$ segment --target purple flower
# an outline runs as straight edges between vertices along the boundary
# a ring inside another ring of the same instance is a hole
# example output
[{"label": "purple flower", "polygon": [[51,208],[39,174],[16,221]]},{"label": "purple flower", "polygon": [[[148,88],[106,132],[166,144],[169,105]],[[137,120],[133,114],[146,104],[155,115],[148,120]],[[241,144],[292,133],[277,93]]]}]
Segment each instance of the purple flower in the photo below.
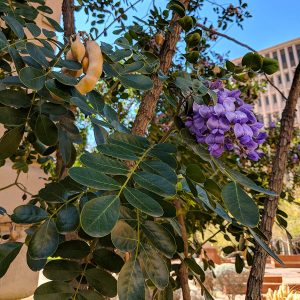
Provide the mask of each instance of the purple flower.
[{"label": "purple flower", "polygon": [[[218,101],[214,106],[206,105],[193,104],[193,113],[192,117],[188,117],[185,124],[189,129],[191,133],[195,135],[197,142],[206,144],[211,155],[216,157],[220,157],[224,151],[233,151],[238,155],[242,157],[246,157],[252,160],[256,161],[264,154],[257,147],[264,142],[267,136],[266,132],[261,132],[263,124],[257,121],[256,117],[253,112],[253,106],[245,103],[240,97],[241,93],[239,90],[228,90],[224,88],[221,81],[218,80],[214,82],[209,82],[205,85],[217,93]],[[297,149],[300,151],[300,144]]]}]

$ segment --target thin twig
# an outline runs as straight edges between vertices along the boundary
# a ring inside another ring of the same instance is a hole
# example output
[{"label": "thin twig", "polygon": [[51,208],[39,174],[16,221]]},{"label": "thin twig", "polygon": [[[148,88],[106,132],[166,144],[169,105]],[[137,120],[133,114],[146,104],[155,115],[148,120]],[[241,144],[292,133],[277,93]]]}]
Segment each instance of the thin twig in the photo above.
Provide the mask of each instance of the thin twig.
[{"label": "thin twig", "polygon": [[[205,26],[202,24],[198,23],[197,26],[210,33],[216,35],[223,37],[253,52],[258,53],[255,49],[248,45],[239,41],[236,39],[223,33],[221,33],[217,31],[212,28],[209,28]],[[279,88],[270,80],[265,72],[263,72],[264,76],[270,85],[278,91],[285,100],[287,100],[287,98]]]},{"label": "thin twig", "polygon": [[104,34],[108,29],[124,15],[137,4],[142,1],[144,0],[138,0],[134,3],[129,5],[124,11],[124,12],[114,19],[109,25],[105,27],[101,33],[97,36],[96,36],[95,40],[96,40]]}]

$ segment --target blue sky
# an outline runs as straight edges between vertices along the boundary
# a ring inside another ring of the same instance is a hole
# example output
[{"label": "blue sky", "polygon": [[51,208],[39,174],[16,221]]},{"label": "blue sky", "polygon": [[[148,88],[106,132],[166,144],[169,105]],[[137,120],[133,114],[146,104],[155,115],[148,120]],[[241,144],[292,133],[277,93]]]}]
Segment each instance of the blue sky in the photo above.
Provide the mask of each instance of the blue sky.
[{"label": "blue sky", "polygon": [[[260,50],[300,36],[300,0],[248,0],[248,9],[253,17],[245,20],[243,24],[243,30],[236,25],[229,26],[225,33],[249,45],[257,50]],[[230,51],[229,56],[230,60],[241,56],[249,51],[223,38],[219,38],[213,47],[214,51],[224,54]],[[143,18],[146,14],[152,1],[146,0],[137,6],[137,12],[131,10],[128,15],[129,19],[129,23],[133,15]],[[87,25],[83,25],[85,17],[82,12],[77,20],[77,28],[81,30],[87,29]],[[214,14],[208,6],[203,12],[209,19],[213,19]],[[155,0],[157,6],[164,8],[168,0]],[[112,43],[116,37],[111,35],[109,38],[102,38],[103,41]],[[226,0],[216,0],[217,3],[222,4],[230,2]],[[100,32],[103,28],[99,26]]]}]

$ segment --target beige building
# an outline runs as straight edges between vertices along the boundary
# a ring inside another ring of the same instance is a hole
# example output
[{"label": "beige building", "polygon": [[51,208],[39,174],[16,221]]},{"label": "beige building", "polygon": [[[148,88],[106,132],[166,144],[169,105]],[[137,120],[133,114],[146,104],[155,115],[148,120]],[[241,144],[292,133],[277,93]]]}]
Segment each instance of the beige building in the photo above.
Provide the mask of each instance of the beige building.
[{"label": "beige building", "polygon": [[[270,79],[286,97],[288,96],[295,69],[300,59],[300,38],[297,38],[262,50],[258,52],[263,56],[264,56],[276,59],[279,63],[279,71],[269,76]],[[266,127],[272,122],[276,122],[280,117],[285,105],[285,101],[277,90],[269,84],[268,84],[264,93],[261,93],[259,98],[255,105],[255,111],[259,119],[263,122]],[[297,109],[295,121],[295,125],[300,126],[300,100],[297,105]],[[241,58],[233,60],[234,63],[241,63]]]}]

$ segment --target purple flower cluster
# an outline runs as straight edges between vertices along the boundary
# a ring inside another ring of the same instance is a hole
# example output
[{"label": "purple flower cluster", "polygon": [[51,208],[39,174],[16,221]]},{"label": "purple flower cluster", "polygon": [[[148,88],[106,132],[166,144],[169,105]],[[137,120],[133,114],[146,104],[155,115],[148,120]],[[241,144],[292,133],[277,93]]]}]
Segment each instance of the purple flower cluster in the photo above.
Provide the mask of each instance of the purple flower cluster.
[{"label": "purple flower cluster", "polygon": [[241,157],[246,157],[252,160],[257,161],[264,154],[257,147],[265,141],[267,134],[261,131],[263,124],[258,122],[253,112],[253,106],[245,103],[240,97],[240,90],[234,90],[231,91],[224,88],[220,80],[209,84],[209,88],[215,91],[218,99],[216,104],[212,106],[206,105],[193,104],[193,115],[187,119],[186,124],[191,133],[195,135],[198,143],[204,143],[208,145],[208,149],[211,155],[215,157],[220,157],[225,150],[229,151],[233,151]]}]

